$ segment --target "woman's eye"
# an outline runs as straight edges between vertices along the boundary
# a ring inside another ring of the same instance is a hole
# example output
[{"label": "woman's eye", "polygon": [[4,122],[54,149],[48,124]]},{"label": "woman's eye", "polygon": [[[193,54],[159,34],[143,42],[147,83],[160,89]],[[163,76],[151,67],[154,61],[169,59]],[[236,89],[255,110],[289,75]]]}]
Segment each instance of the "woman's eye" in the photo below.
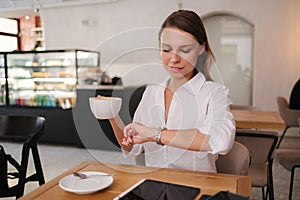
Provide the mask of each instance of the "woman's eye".
[{"label": "woman's eye", "polygon": [[182,49],[181,52],[186,53],[188,53],[192,50],[188,49]]},{"label": "woman's eye", "polygon": [[163,52],[170,52],[172,50],[168,49],[163,49]]}]

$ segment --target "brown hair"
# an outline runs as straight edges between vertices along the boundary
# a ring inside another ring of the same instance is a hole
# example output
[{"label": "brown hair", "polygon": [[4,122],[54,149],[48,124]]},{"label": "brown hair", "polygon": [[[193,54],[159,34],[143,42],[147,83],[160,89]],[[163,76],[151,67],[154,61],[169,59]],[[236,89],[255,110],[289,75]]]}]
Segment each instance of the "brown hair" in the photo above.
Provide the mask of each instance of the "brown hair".
[{"label": "brown hair", "polygon": [[160,42],[161,35],[164,28],[168,28],[173,27],[186,32],[189,33],[194,36],[200,45],[205,44],[205,50],[206,50],[203,54],[199,56],[196,64],[194,72],[196,73],[199,71],[204,74],[207,80],[212,80],[209,71],[212,64],[215,59],[215,57],[212,51],[208,42],[208,40],[205,28],[201,19],[195,12],[187,10],[179,10],[172,13],[166,19],[163,23],[160,29],[159,34],[159,40]]}]

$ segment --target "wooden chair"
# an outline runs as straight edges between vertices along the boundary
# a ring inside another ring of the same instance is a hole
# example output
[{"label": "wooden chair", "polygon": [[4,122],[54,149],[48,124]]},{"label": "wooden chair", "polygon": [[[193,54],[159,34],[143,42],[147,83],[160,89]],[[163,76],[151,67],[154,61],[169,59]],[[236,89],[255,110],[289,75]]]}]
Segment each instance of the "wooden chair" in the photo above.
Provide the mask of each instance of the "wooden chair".
[{"label": "wooden chair", "polygon": [[[24,193],[24,189],[27,182],[38,181],[39,185],[41,185],[45,183],[44,177],[41,164],[37,146],[37,143],[43,134],[44,130],[45,122],[45,118],[38,116],[13,116],[5,115],[0,117],[0,139],[4,140],[2,139],[17,141],[24,141],[22,151],[21,160],[20,164],[16,160],[12,158],[17,171],[17,172],[10,173],[15,177],[18,178],[18,183],[11,187],[4,188],[0,188],[0,197],[11,197],[15,196],[17,198],[21,197]],[[27,169],[29,160],[30,150],[31,150],[32,155],[35,168],[35,173],[27,177]]]},{"label": "wooden chair", "polygon": [[[236,132],[235,142],[236,141],[243,144],[249,149],[251,159],[251,163],[248,171],[248,175],[251,176],[252,183],[252,187],[260,187],[262,190],[262,195],[263,199],[267,199],[268,196],[272,200],[274,199],[273,179],[272,170],[272,165],[274,156],[274,152],[278,139],[278,132],[266,131],[252,130],[242,129],[238,129]],[[266,193],[264,188],[267,187]]]}]

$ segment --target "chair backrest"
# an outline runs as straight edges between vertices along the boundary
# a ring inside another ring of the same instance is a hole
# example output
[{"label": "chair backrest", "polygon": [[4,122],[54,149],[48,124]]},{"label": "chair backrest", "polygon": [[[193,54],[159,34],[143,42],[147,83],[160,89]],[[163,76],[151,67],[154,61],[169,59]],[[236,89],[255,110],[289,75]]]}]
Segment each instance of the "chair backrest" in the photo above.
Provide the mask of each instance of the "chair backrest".
[{"label": "chair backrest", "polygon": [[265,165],[269,162],[272,162],[272,160],[274,156],[274,152],[278,139],[278,133],[274,131],[251,130],[244,129],[238,129],[236,132],[235,142],[236,141],[245,145],[248,149],[250,153],[251,161],[250,167],[256,165]]},{"label": "chair backrest", "polygon": [[292,171],[294,166],[299,166],[300,168],[300,149],[277,149],[276,152],[276,158],[278,158],[279,163],[286,169],[289,171]]},{"label": "chair backrest", "polygon": [[[22,148],[22,154],[21,161],[19,162],[10,156],[9,162],[16,168],[17,172],[12,173],[12,177],[18,178],[18,183],[12,187],[6,188],[0,192],[0,197],[10,197],[14,196],[17,198],[21,197],[24,193],[25,184],[28,182],[38,181],[40,185],[45,183],[41,164],[38,152],[37,143],[41,136],[43,135],[45,123],[45,118],[39,116],[9,115],[2,115],[0,118],[0,139],[10,139],[20,141],[25,141]],[[36,172],[28,176],[28,168],[30,151],[32,155],[32,159]]]},{"label": "chair backrest", "polygon": [[287,115],[289,107],[287,99],[281,96],[279,96],[277,97],[277,101],[278,109],[279,113],[286,123],[289,120],[285,120],[288,118],[288,113]]},{"label": "chair backrest", "polygon": [[139,104],[146,87],[146,85],[144,85],[139,87],[132,93],[132,94],[129,100],[129,111],[131,118],[133,118],[135,111]]},{"label": "chair backrest", "polygon": [[35,142],[40,139],[41,135],[42,136],[45,124],[45,118],[44,118],[40,116],[35,116],[7,115],[3,115],[1,116],[0,117],[0,137],[3,138],[18,140],[18,139],[23,140],[30,138],[30,142]]},{"label": "chair backrest", "polygon": [[218,173],[234,174],[241,175],[247,175],[248,170],[250,162],[250,155],[248,150],[247,147],[240,143],[236,142],[234,142],[234,144],[231,150],[228,154],[224,155],[219,155],[219,156],[216,162],[216,165]]},{"label": "chair backrest", "polygon": [[285,122],[287,126],[298,126],[298,117],[300,117],[300,110],[292,109],[289,108],[289,104],[286,98],[282,97],[283,96],[278,96],[277,99],[278,108],[280,116],[282,117]]}]

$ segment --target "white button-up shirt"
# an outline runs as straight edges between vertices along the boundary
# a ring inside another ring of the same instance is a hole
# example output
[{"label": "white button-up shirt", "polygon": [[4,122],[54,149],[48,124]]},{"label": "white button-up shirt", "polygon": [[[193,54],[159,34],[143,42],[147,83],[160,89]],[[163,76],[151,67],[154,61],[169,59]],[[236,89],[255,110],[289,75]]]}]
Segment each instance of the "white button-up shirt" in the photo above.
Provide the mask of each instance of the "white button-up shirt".
[{"label": "white button-up shirt", "polygon": [[161,84],[154,84],[148,85],[144,93],[141,101],[135,113],[133,121],[138,122],[148,127],[163,127],[169,130],[180,130],[197,128],[202,133],[210,135],[209,144],[212,150],[208,152],[193,151],[174,147],[166,145],[164,146],[159,145],[154,142],[149,142],[141,144],[135,144],[130,153],[134,155],[141,153],[143,149],[145,153],[145,161],[147,166],[164,167],[199,171],[216,172],[215,162],[218,154],[224,154],[230,151],[233,144],[235,133],[235,125],[232,113],[230,111],[229,106],[231,102],[228,97],[228,89],[223,85],[216,82],[206,81],[204,76],[199,73],[175,91],[169,109],[167,120],[165,120],[165,107],[164,92],[167,86],[168,80]]}]

